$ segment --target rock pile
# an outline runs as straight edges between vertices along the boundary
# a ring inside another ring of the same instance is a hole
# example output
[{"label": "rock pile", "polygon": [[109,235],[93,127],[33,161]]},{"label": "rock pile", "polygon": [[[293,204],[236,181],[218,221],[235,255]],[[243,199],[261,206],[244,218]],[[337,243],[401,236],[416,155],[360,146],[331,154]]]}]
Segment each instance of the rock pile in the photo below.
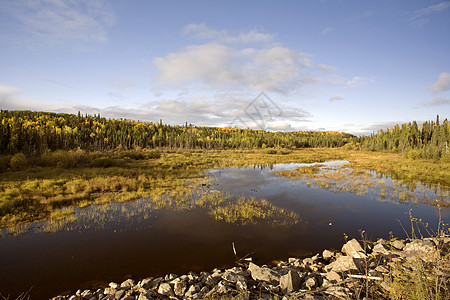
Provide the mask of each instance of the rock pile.
[{"label": "rock pile", "polygon": [[370,288],[370,295],[379,299],[389,298],[391,267],[396,263],[420,258],[425,261],[431,261],[443,251],[448,253],[450,238],[438,239],[396,240],[390,243],[380,238],[376,243],[370,244],[366,243],[362,245],[355,239],[351,240],[344,245],[340,252],[326,250],[312,257],[302,259],[296,258],[291,258],[272,267],[264,266],[259,266],[251,262],[246,265],[224,270],[215,269],[211,272],[202,272],[198,274],[191,272],[186,275],[178,276],[174,274],[169,274],[163,277],[145,279],[136,283],[131,278],[119,284],[111,282],[108,287],[96,291],[86,290],[78,290],[75,295],[67,296],[56,296],[53,300],[66,299],[72,300],[93,299],[141,300],[150,299],[312,299],[341,299],[362,298]]}]

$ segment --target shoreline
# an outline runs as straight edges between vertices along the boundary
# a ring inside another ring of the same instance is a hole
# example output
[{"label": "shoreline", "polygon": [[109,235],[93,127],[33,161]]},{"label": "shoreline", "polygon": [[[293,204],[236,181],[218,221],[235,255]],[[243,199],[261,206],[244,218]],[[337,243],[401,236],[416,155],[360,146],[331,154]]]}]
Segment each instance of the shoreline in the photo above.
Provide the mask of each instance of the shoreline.
[{"label": "shoreline", "polygon": [[[307,299],[359,299],[365,297],[381,299],[399,298],[406,293],[411,293],[425,284],[424,290],[416,292],[433,293],[435,299],[444,299],[450,295],[450,238],[447,234],[439,237],[399,240],[393,239],[389,241],[379,239],[375,242],[352,240],[345,243],[340,251],[325,250],[311,257],[303,258],[290,258],[286,261],[282,261],[273,267],[255,265],[249,257],[236,260],[237,266],[229,269],[215,269],[211,272],[190,273],[182,275],[170,274],[156,278],[147,278],[137,282],[129,279],[121,283],[110,282],[106,288],[94,290],[79,290],[71,295],[53,297],[52,300],[113,299],[131,300],[160,299]],[[437,270],[442,272],[427,273],[429,270]],[[438,288],[429,290],[428,285],[432,288],[434,283]],[[435,275],[431,283],[429,276]]]}]

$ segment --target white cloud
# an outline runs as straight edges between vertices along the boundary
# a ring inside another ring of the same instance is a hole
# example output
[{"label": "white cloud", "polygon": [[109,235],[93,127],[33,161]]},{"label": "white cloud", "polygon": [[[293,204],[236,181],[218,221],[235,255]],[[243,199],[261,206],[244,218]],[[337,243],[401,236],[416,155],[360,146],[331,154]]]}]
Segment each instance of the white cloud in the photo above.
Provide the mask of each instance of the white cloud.
[{"label": "white cloud", "polygon": [[344,100],[344,97],[340,95],[336,95],[332,97],[328,100],[330,101],[333,101]]},{"label": "white cloud", "polygon": [[437,98],[430,101],[425,104],[427,106],[437,106],[446,105],[450,104],[450,99],[438,98]]},{"label": "white cloud", "polygon": [[92,43],[97,44],[105,44],[108,40],[107,29],[115,23],[115,16],[113,11],[108,2],[104,0],[81,0],[73,1],[51,0],[36,0],[32,1],[22,0],[16,0],[14,1],[5,1],[0,4],[0,10],[15,18],[19,25],[15,24],[9,25],[15,30],[10,32],[3,32],[1,36],[7,36],[6,40],[18,43],[22,46],[31,44],[48,46],[63,45],[69,45],[80,48],[88,48]]},{"label": "white cloud", "polygon": [[286,93],[317,80],[310,73],[317,71],[317,67],[313,64],[308,55],[281,46],[277,46],[261,49],[251,48],[235,49],[215,42],[201,45],[188,46],[177,52],[170,53],[163,57],[158,57],[153,60],[160,73],[158,80],[163,84],[200,84],[202,88],[217,89],[245,89],[271,91]]},{"label": "white cloud", "polygon": [[258,30],[254,29],[247,32],[243,32],[236,36],[231,35],[225,30],[218,30],[211,28],[207,26],[203,23],[197,24],[187,24],[182,30],[185,35],[191,35],[196,38],[202,40],[208,40],[209,42],[226,43],[268,43],[272,41],[275,35],[259,32]]},{"label": "white cloud", "polygon": [[322,35],[326,35],[334,30],[330,27],[327,27],[321,31],[321,32]]},{"label": "white cloud", "polygon": [[429,6],[421,9],[414,12],[413,13],[410,19],[410,24],[416,26],[421,27],[428,23],[431,16],[432,15],[439,13],[446,10],[446,9],[450,8],[450,1],[445,1],[440,3],[432,5]]},{"label": "white cloud", "polygon": [[431,86],[430,89],[435,92],[442,92],[448,90],[450,90],[450,73],[444,72],[439,75],[438,81]]},{"label": "white cloud", "polygon": [[356,76],[346,81],[346,85],[353,88],[356,87],[361,87],[374,82],[374,79],[365,77]]}]

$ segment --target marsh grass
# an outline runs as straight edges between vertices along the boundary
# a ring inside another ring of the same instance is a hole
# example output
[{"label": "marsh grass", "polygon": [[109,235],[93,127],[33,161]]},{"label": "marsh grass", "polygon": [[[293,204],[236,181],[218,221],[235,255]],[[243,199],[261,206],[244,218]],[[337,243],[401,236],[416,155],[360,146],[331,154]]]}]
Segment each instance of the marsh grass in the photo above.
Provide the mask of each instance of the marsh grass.
[{"label": "marsh grass", "polygon": [[429,189],[430,185],[424,185],[417,181],[415,186],[410,182],[407,184],[400,180],[392,179],[392,183],[388,183],[386,179],[383,179],[383,175],[372,171],[349,168],[353,165],[350,163],[336,167],[323,167],[319,165],[304,166],[299,168],[295,168],[291,170],[277,171],[274,174],[296,180],[300,180],[306,183],[307,187],[328,190],[332,192],[350,192],[360,196],[369,194],[375,197],[380,201],[403,202],[423,203],[433,205],[450,206],[449,190],[440,186],[431,190]]},{"label": "marsh grass", "polygon": [[249,198],[242,196],[237,201],[228,204],[224,206],[220,206],[212,209],[209,213],[216,220],[241,225],[264,223],[269,224],[272,226],[284,226],[296,224],[300,221],[299,215],[293,211],[289,211],[283,208],[277,207],[263,199],[258,201],[253,197]]},{"label": "marsh grass", "polygon": [[[53,211],[68,207],[83,206],[107,203],[113,201],[126,201],[148,197],[159,197],[174,190],[189,191],[205,180],[204,171],[215,168],[236,167],[296,162],[301,163],[323,162],[329,160],[349,160],[352,170],[364,175],[367,169],[394,176],[401,185],[408,184],[415,188],[420,179],[423,185],[431,185],[438,191],[446,192],[450,182],[450,163],[446,162],[436,163],[432,161],[418,160],[411,161],[398,154],[347,150],[343,149],[319,148],[318,149],[278,150],[274,153],[266,149],[222,150],[138,149],[125,151],[121,150],[88,153],[81,150],[76,150],[64,152],[46,153],[44,158],[29,159],[29,165],[21,165],[19,169],[15,170],[2,167],[0,175],[0,227],[9,227],[34,221],[50,219]],[[296,172],[293,176],[304,178],[309,186],[325,188],[333,190],[347,189],[362,193],[356,183],[351,186],[341,182],[337,184],[332,182],[347,176],[343,173],[321,171],[317,174],[315,168],[306,168],[300,172]],[[385,187],[384,198],[390,200],[395,191]],[[0,157],[0,162],[10,164],[12,157]],[[370,187],[366,180],[361,182],[361,186]],[[314,177],[321,174],[327,174],[322,178]]]},{"label": "marsh grass", "polygon": [[402,224],[402,226],[408,236],[412,239],[424,239],[425,234],[428,238],[432,238],[435,247],[431,255],[429,252],[426,257],[418,251],[412,259],[400,260],[395,261],[392,266],[390,281],[391,285],[390,290],[391,299],[432,300],[449,299],[450,293],[450,247],[449,224],[445,224],[441,218],[441,213],[439,207],[439,220],[437,229],[435,231],[428,227],[428,223],[424,222],[420,219],[414,218],[411,211],[409,211],[410,227],[410,234],[408,234]]}]

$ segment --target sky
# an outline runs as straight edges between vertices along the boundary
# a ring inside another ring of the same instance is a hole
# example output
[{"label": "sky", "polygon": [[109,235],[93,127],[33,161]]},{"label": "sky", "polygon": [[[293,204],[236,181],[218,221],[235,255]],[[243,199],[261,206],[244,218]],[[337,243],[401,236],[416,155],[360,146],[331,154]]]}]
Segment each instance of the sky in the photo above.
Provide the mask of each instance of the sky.
[{"label": "sky", "polygon": [[441,120],[450,117],[450,1],[434,0],[362,0],[234,1],[110,0],[0,0],[0,109],[95,114],[110,118],[158,122],[174,125],[189,123],[200,126],[234,127],[284,131],[327,130],[364,135],[405,122],[435,120],[438,113]]}]

